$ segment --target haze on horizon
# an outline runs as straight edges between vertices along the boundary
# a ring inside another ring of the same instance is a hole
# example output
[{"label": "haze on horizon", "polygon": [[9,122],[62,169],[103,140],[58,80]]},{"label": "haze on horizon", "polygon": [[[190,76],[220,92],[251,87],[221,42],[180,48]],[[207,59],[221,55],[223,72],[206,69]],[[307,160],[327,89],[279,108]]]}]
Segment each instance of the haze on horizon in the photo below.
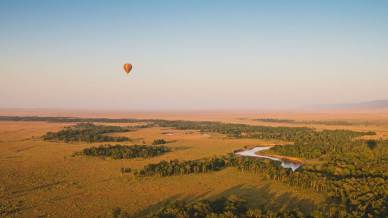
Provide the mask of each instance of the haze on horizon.
[{"label": "haze on horizon", "polygon": [[[181,109],[229,109],[290,108],[306,105],[356,102],[388,98],[388,12],[388,2],[378,1],[195,1],[20,1],[2,0],[0,4],[0,101],[0,107],[43,108],[118,109],[138,110]],[[124,74],[122,64],[129,61],[134,67],[130,76]]]}]

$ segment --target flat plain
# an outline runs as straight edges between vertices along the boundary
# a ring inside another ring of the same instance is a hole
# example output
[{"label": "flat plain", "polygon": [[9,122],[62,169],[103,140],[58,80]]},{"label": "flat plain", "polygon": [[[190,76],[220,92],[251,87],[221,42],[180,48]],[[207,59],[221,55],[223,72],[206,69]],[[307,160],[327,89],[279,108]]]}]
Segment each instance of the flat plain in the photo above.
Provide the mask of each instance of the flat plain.
[{"label": "flat plain", "polygon": [[[129,132],[110,134],[114,136],[126,136],[132,140],[120,144],[132,145],[137,144],[150,144],[156,139],[165,139],[172,151],[157,157],[113,160],[115,159],[74,155],[82,149],[107,143],[67,143],[56,141],[43,141],[41,136],[50,131],[58,131],[75,123],[61,123],[22,121],[0,121],[0,200],[2,215],[20,217],[108,217],[111,210],[117,207],[124,209],[135,217],[141,217],[152,211],[157,210],[167,203],[177,200],[194,201],[200,199],[215,199],[221,196],[237,195],[249,200],[248,203],[253,207],[265,205],[275,208],[292,208],[299,205],[309,209],[318,207],[325,198],[324,194],[312,192],[269,179],[257,174],[245,173],[232,168],[210,173],[163,177],[139,178],[131,174],[123,174],[120,169],[124,167],[139,169],[150,163],[156,163],[162,160],[190,160],[223,155],[245,147],[276,145],[286,143],[278,140],[264,140],[245,138],[234,139],[219,133],[204,133],[194,130],[179,130],[171,128],[157,127],[144,128]],[[374,138],[388,138],[388,113],[363,112],[355,113],[342,112],[320,113],[276,113],[267,114],[239,113],[193,113],[183,114],[153,113],[143,114],[70,112],[74,116],[83,117],[136,118],[182,120],[204,120],[255,125],[284,126],[308,126],[318,130],[329,129],[348,129],[360,131],[376,131]],[[354,123],[351,125],[294,124],[254,121],[258,119],[267,117],[298,120],[344,120]],[[42,115],[51,116],[54,114],[40,111],[30,112],[20,111],[12,114],[8,111],[2,111],[0,115]],[[137,125],[137,123],[101,123],[107,125],[118,125],[122,126]],[[55,112],[55,116],[69,116],[70,113]]]}]

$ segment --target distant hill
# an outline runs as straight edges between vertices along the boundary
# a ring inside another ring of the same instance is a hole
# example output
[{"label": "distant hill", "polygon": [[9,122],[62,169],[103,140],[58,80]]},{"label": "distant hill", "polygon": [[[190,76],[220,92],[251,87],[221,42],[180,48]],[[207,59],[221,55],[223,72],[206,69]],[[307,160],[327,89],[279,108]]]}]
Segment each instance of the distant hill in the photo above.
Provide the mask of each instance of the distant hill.
[{"label": "distant hill", "polygon": [[319,108],[330,109],[386,109],[384,108],[388,109],[388,100],[376,100],[374,101],[370,101],[354,103],[337,104],[333,104],[323,105],[318,106]]}]

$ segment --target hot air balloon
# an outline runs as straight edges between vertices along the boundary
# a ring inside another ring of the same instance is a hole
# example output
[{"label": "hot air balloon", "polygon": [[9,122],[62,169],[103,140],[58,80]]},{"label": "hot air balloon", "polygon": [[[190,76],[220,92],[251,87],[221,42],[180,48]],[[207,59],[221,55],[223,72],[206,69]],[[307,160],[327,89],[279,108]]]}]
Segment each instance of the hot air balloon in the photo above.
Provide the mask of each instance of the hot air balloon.
[{"label": "hot air balloon", "polygon": [[124,67],[124,71],[125,71],[127,75],[129,74],[132,68],[132,65],[128,63],[126,63],[125,65],[124,63],[123,69]]}]

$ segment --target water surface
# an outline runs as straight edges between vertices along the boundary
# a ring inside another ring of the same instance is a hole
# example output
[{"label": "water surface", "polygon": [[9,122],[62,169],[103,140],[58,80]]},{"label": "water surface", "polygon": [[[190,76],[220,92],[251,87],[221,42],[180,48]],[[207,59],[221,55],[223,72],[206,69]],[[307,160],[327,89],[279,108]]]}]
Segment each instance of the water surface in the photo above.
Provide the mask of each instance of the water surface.
[{"label": "water surface", "polygon": [[265,147],[256,147],[252,149],[239,152],[235,153],[238,155],[252,157],[264,158],[272,160],[281,162],[281,166],[284,168],[291,168],[293,172],[294,171],[299,168],[302,164],[296,162],[292,162],[280,159],[280,158],[273,157],[265,155],[262,155],[256,154],[257,152],[270,149],[273,146],[267,146]]}]

